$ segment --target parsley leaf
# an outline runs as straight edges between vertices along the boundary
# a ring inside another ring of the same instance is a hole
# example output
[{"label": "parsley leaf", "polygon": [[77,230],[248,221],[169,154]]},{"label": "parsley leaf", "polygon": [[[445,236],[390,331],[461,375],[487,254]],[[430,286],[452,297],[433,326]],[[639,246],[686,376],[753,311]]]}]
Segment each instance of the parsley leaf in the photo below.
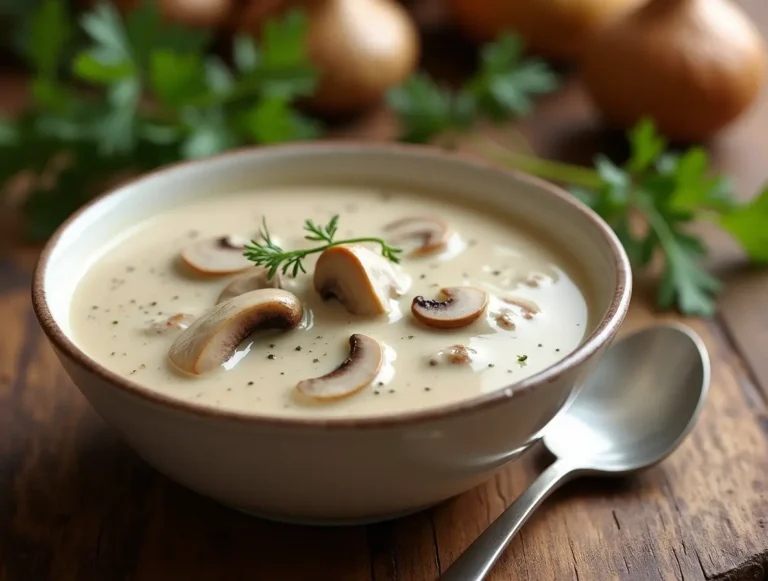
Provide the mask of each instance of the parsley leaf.
[{"label": "parsley leaf", "polygon": [[481,53],[481,64],[478,72],[468,84],[468,92],[477,100],[479,109],[491,118],[498,121],[517,116],[523,116],[530,113],[533,107],[532,97],[549,93],[555,90],[558,85],[556,76],[545,62],[539,59],[524,58],[524,44],[519,36],[508,33],[503,35],[494,43],[485,46]]},{"label": "parsley leaf", "polygon": [[756,198],[746,205],[734,208],[720,216],[720,225],[728,232],[738,240],[747,253],[750,259],[754,261],[764,263],[768,263],[768,185]]},{"label": "parsley leaf", "polygon": [[707,151],[696,146],[681,153],[669,153],[665,139],[658,134],[652,122],[646,119],[639,122],[628,134],[630,157],[624,164],[618,165],[604,156],[596,156],[593,169],[515,154],[505,155],[504,162],[542,177],[570,185],[572,193],[602,216],[614,230],[627,252],[633,267],[640,269],[650,265],[655,255],[662,258],[662,275],[658,286],[657,303],[660,308],[676,307],[685,315],[712,316],[715,311],[715,298],[722,284],[701,266],[707,250],[702,240],[688,232],[688,228],[697,219],[706,219],[718,223],[740,242],[750,259],[757,262],[768,262],[768,186],[749,204],[740,204],[734,197],[730,180],[711,171]]},{"label": "parsley leaf", "polygon": [[410,77],[401,85],[392,89],[387,95],[387,101],[389,106],[396,111],[403,129],[401,140],[406,142],[417,143],[427,142],[436,135],[443,133],[461,124],[456,117],[455,111],[456,105],[456,96],[446,89],[440,87],[429,77],[419,72]]},{"label": "parsley leaf", "polygon": [[74,35],[74,29],[65,5],[60,0],[44,0],[40,6],[31,14],[29,36],[25,51],[30,62],[40,76],[52,78],[57,75],[62,54]]},{"label": "parsley leaf", "polygon": [[500,36],[497,41],[482,48],[479,69],[458,91],[441,87],[424,73],[416,73],[404,81],[401,85],[390,90],[387,96],[387,102],[397,115],[401,128],[400,140],[410,142],[427,142],[442,134],[466,131],[483,116],[497,122],[528,114],[533,109],[533,97],[553,92],[558,86],[557,76],[543,60],[524,57],[524,44],[518,35],[508,33]]},{"label": "parsley leaf", "polygon": [[[305,16],[296,10],[265,24],[260,45],[247,36],[233,39],[234,69],[205,51],[212,37],[205,31],[181,27],[162,18],[155,1],[147,0],[124,17],[110,4],[102,1],[80,17],[81,35],[77,35],[68,16],[66,0],[41,0],[29,19],[31,26],[28,60],[36,69],[31,83],[33,102],[16,120],[0,121],[0,193],[8,181],[24,170],[32,173],[31,186],[23,207],[30,237],[45,238],[67,215],[103,187],[114,175],[142,171],[177,160],[211,155],[252,142],[269,143],[317,137],[323,127],[294,110],[294,99],[313,92],[317,75],[308,58],[305,43],[307,24]],[[81,84],[90,85],[93,91],[81,91]],[[63,72],[69,72],[73,77],[63,81]]]}]

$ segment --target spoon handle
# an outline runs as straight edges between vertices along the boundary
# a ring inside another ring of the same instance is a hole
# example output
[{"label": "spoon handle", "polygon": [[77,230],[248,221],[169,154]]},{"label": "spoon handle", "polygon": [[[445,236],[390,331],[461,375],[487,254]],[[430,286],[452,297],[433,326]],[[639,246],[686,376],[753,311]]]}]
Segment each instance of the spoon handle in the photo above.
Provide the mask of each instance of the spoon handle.
[{"label": "spoon handle", "polygon": [[558,460],[541,473],[537,479],[492,523],[448,569],[440,578],[441,581],[483,581],[508,546],[514,536],[525,523],[536,508],[573,473],[573,467]]}]

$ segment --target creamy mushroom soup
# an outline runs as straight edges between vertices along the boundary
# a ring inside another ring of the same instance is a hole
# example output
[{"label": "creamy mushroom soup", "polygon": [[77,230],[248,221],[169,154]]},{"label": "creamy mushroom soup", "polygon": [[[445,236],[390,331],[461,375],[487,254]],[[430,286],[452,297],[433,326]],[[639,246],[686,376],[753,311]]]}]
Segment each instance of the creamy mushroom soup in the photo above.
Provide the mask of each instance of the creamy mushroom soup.
[{"label": "creamy mushroom soup", "polygon": [[[305,187],[218,195],[156,215],[119,236],[95,260],[78,286],[70,313],[76,341],[85,352],[106,367],[136,383],[176,399],[224,409],[276,416],[340,417],[381,415],[427,408],[471,398],[510,385],[547,368],[578,346],[590,329],[588,302],[576,263],[564,249],[552,248],[543,237],[499,213],[432,196],[346,185]],[[339,215],[334,240],[362,239],[305,256],[300,264],[307,273],[270,275],[244,257],[244,245],[251,239],[261,240],[262,256],[324,246],[322,238],[333,215]],[[378,238],[401,250],[399,265],[382,256],[381,245]],[[303,230],[307,218],[321,228],[319,234]],[[265,222],[273,246],[258,237]]]}]

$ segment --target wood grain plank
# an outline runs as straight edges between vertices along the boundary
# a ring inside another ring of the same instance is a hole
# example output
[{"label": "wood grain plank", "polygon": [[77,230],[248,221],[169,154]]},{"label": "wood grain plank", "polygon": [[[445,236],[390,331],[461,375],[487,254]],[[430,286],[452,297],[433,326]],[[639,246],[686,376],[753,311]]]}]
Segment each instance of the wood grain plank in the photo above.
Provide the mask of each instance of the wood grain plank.
[{"label": "wood grain plank", "polygon": [[[587,480],[570,484],[538,512],[513,543],[491,578],[496,580],[521,579],[711,579],[733,574],[735,579],[761,579],[768,570],[768,451],[764,410],[755,406],[742,385],[750,379],[716,325],[692,320],[690,324],[702,334],[715,361],[711,394],[699,424],[682,448],[660,466],[626,482]],[[530,455],[486,484],[439,507],[435,511],[441,562],[447,565],[454,560],[500,511],[528,485],[542,468],[541,455]],[[623,332],[660,320],[648,310],[636,305]]]}]

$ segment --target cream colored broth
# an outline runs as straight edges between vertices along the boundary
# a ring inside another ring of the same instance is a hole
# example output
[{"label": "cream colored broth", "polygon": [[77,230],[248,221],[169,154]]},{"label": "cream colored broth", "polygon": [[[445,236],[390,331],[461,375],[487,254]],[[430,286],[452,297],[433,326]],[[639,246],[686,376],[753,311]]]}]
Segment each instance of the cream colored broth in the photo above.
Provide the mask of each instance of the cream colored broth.
[{"label": "cream colored broth", "polygon": [[[88,355],[120,375],[171,397],[208,406],[275,416],[338,417],[380,415],[432,407],[469,398],[513,384],[546,368],[574,349],[588,332],[588,306],[570,260],[502,216],[425,195],[383,193],[373,188],[317,186],[221,195],[181,207],[149,219],[113,241],[85,275],[75,294],[70,317],[76,341]],[[407,216],[440,215],[455,233],[446,253],[419,258],[404,258],[400,266],[412,283],[389,316],[370,318],[350,315],[337,300],[323,301],[312,288],[312,268],[318,255],[306,258],[307,275],[301,275],[288,287],[305,305],[305,323],[295,330],[258,332],[241,344],[235,356],[219,369],[199,377],[180,373],[168,362],[168,351],[179,331],[156,334],[146,332],[151,323],[181,312],[199,317],[215,304],[218,295],[233,277],[200,278],[179,267],[179,252],[199,237],[233,234],[254,237],[264,215],[272,235],[285,248],[304,248],[302,225],[307,217],[324,224],[333,214],[340,214],[338,238],[385,235],[385,224]],[[348,398],[313,405],[297,398],[294,388],[298,381],[326,374],[342,362],[349,353],[349,336],[362,332],[384,344],[387,360],[374,383]],[[491,294],[485,315],[467,327],[451,330],[435,330],[415,321],[409,310],[414,296],[436,297],[440,287],[470,284],[485,289]],[[455,345],[464,345],[476,351],[470,366],[431,361],[438,352]],[[514,330],[498,325],[497,316],[505,310]],[[538,307],[539,313],[529,314],[530,302]]]}]

